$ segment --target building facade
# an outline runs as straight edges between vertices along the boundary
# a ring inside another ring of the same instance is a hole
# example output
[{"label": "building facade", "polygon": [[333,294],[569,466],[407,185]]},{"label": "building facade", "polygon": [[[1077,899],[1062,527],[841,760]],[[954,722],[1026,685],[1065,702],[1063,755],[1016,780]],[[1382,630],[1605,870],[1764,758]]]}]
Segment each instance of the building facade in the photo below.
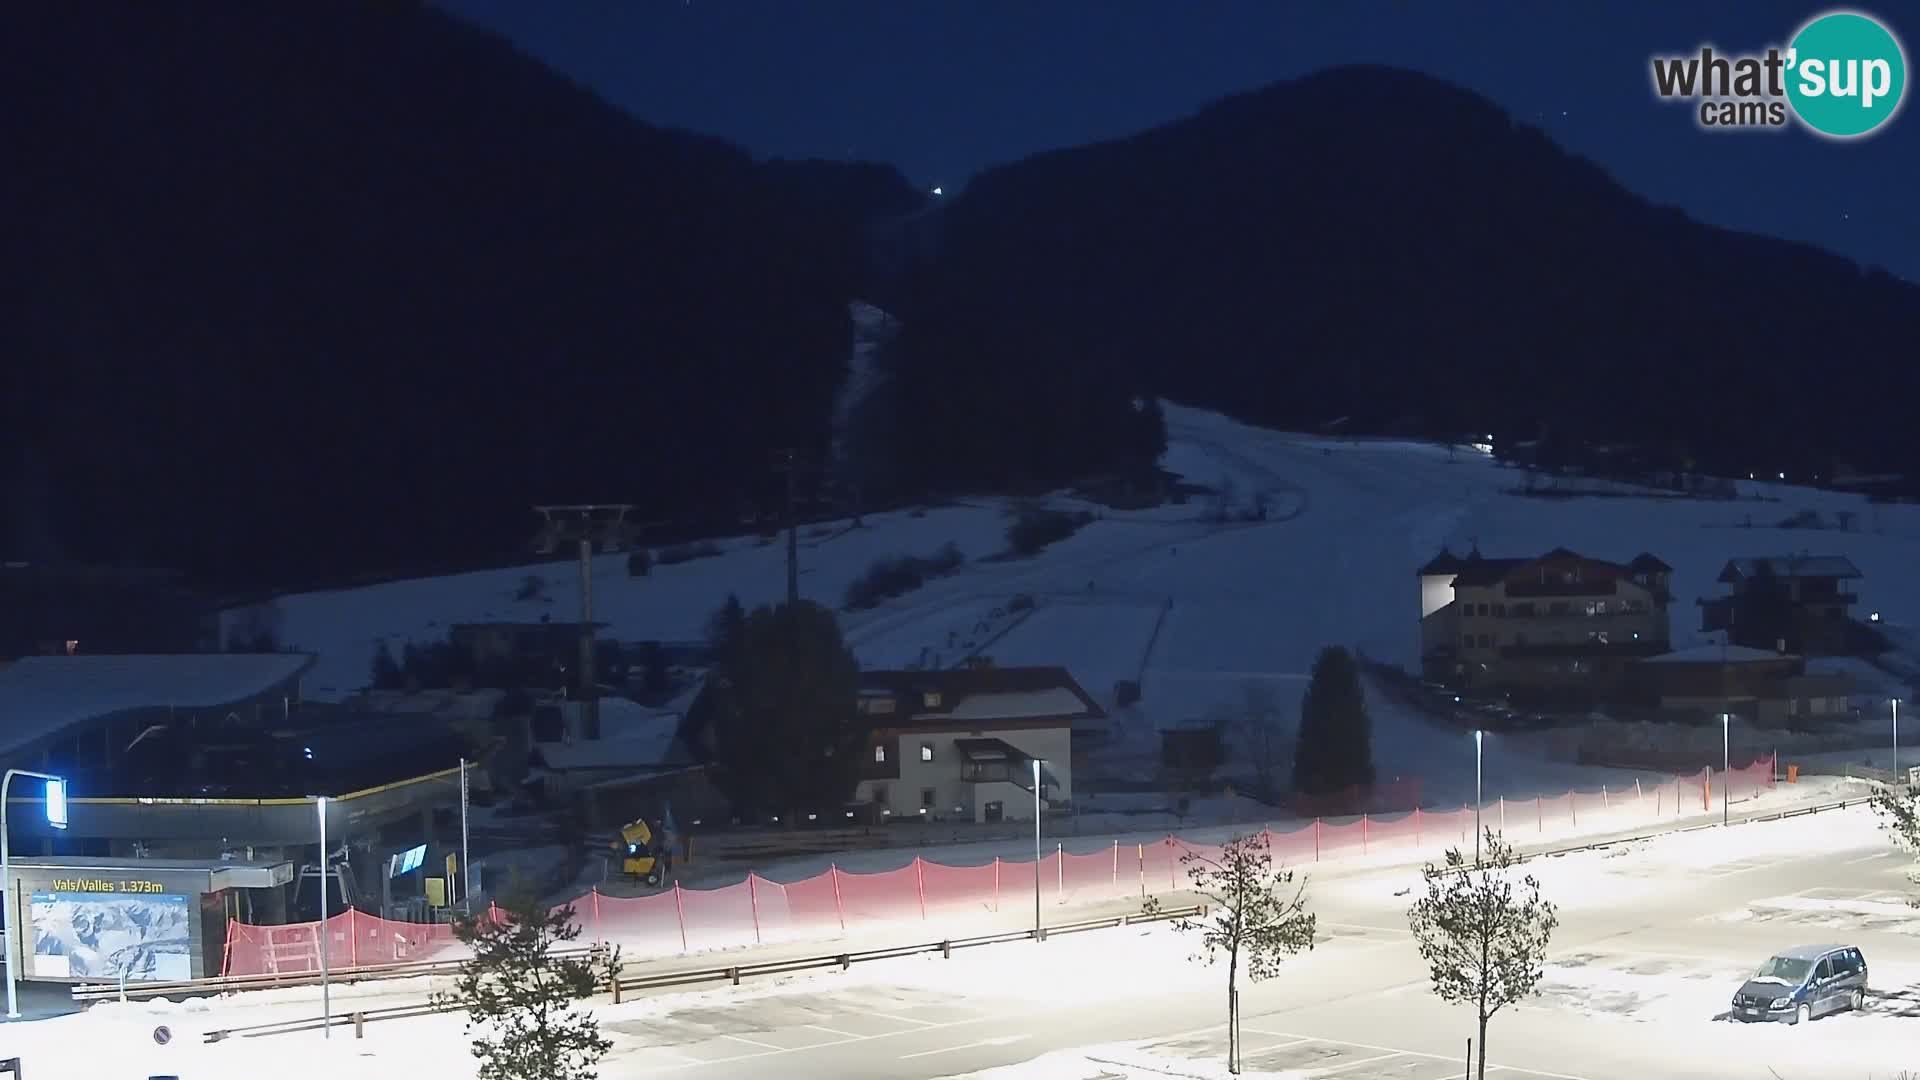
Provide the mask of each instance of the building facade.
[{"label": "building facade", "polygon": [[1645,552],[1623,564],[1592,558],[1561,548],[1533,558],[1486,558],[1476,548],[1464,557],[1445,551],[1420,569],[1422,668],[1427,680],[1464,688],[1490,688],[1545,697],[1607,697],[1622,690],[1628,666],[1635,659],[1665,652],[1669,649],[1670,566]]},{"label": "building facade", "polygon": [[1703,632],[1727,632],[1734,642],[1815,656],[1849,653],[1852,607],[1860,598],[1847,584],[1864,576],[1846,556],[1798,554],[1730,559],[1716,579],[1723,588],[1721,596],[1700,599]]},{"label": "building facade", "polygon": [[1858,686],[1848,675],[1809,672],[1804,657],[1732,645],[1707,645],[1651,657],[1635,665],[1635,679],[1647,696],[1657,700],[1662,708],[1698,713],[1710,718],[1724,712],[1764,728],[1808,728],[1853,717],[1851,698]]},{"label": "building facade", "polygon": [[985,821],[1033,820],[1035,809],[1033,762],[1041,762],[1041,807],[1069,805],[1072,795],[1072,730],[1076,721],[1104,719],[1103,711],[1063,667],[1003,668],[978,666],[944,671],[870,671],[862,673],[858,711],[869,733],[856,800],[870,805],[876,818]]}]

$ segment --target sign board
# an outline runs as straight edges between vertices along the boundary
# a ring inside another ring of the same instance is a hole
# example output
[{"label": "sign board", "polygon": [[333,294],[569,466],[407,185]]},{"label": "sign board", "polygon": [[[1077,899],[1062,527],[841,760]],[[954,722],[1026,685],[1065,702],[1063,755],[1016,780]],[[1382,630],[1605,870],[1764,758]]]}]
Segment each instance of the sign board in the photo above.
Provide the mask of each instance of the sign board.
[{"label": "sign board", "polygon": [[423,844],[395,854],[390,857],[390,877],[398,877],[418,869],[424,864],[427,846]]},{"label": "sign board", "polygon": [[446,895],[446,879],[435,877],[424,878],[424,891],[428,905],[433,908],[443,908],[448,906]]},{"label": "sign board", "polygon": [[[118,884],[83,880],[54,882],[54,890],[29,895],[30,957],[32,975],[42,978],[112,981],[178,981],[192,978],[192,923],[197,907],[189,895],[122,892],[86,888],[67,889],[60,886]],[[127,882],[131,885],[152,885],[148,882]]]}]

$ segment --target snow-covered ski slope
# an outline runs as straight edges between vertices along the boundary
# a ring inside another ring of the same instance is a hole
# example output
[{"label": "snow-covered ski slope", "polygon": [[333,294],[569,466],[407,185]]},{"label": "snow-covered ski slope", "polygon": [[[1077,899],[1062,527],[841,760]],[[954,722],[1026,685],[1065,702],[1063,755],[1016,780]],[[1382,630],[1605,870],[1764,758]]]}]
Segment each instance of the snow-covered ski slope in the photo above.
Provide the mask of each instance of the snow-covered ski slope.
[{"label": "snow-covered ski slope", "polygon": [[[1740,502],[1627,497],[1547,499],[1515,494],[1523,475],[1475,452],[1401,441],[1332,439],[1256,429],[1200,410],[1168,405],[1167,468],[1208,487],[1229,482],[1244,501],[1263,490],[1273,496],[1267,522],[1214,524],[1210,497],[1131,513],[1100,509],[1100,520],[1032,558],[989,560],[1005,549],[1006,500],[987,496],[922,511],[869,516],[863,528],[811,526],[801,537],[801,588],[805,596],[838,607],[848,583],[880,557],[929,553],[952,541],[969,559],[959,571],[872,610],[844,615],[848,637],[868,666],[958,662],[979,647],[1001,664],[1065,663],[1092,693],[1106,699],[1117,679],[1143,679],[1143,710],[1156,726],[1178,723],[1237,696],[1248,679],[1278,680],[1285,700],[1293,701],[1319,647],[1338,642],[1410,668],[1417,662],[1418,567],[1445,543],[1461,552],[1473,539],[1489,557],[1537,554],[1557,546],[1620,562],[1648,550],[1675,567],[1672,619],[1676,648],[1699,642],[1696,597],[1715,593],[1714,578],[1727,557],[1805,551],[1848,555],[1863,571],[1861,608],[1898,620],[1920,610],[1920,517],[1904,506],[1870,509],[1862,498],[1778,484],[1742,482]],[[578,571],[565,561],[279,598],[273,613],[283,645],[319,654],[305,690],[319,700],[340,698],[364,686],[375,643],[439,640],[459,621],[577,619]],[[749,605],[779,601],[785,590],[784,545],[749,537],[723,540],[723,555],[653,569],[648,577],[630,578],[622,555],[601,556],[594,565],[595,613],[617,640],[694,640],[729,591]],[[1856,512],[1854,531],[1779,528],[1779,523],[1804,510]],[[514,599],[529,574],[546,581],[541,599]],[[1023,592],[1038,601],[1030,614],[1010,610],[1009,601]]]}]

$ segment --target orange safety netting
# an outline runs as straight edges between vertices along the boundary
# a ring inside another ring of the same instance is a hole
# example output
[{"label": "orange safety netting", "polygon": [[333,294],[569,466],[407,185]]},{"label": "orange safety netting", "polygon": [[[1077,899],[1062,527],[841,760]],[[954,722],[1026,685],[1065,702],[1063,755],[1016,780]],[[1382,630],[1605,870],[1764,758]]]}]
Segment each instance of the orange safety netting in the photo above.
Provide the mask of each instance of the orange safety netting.
[{"label": "orange safety netting", "polygon": [[[649,896],[613,897],[594,891],[574,904],[583,939],[620,946],[625,956],[638,959],[786,941],[821,940],[890,924],[963,921],[1032,906],[1037,876],[1042,904],[1064,906],[1179,892],[1190,884],[1188,853],[1201,860],[1219,859],[1221,847],[1170,837],[1149,843],[1112,843],[1074,852],[1058,841],[1038,862],[1003,860],[953,867],[916,858],[906,866],[878,873],[855,873],[836,868],[803,880],[781,883],[755,875],[715,890],[674,887]],[[1777,760],[1772,755],[1731,771],[1705,769],[1662,782],[1483,803],[1478,826],[1503,834],[1544,834],[1568,829],[1624,827],[1705,812],[1722,800],[1740,801],[1775,787]],[[351,911],[330,918],[322,935],[314,922],[269,927],[230,923],[224,975],[301,974],[318,970],[323,939],[331,968],[379,966],[429,959],[455,939],[447,925],[397,922]],[[1296,864],[1357,855],[1439,852],[1473,842],[1476,814],[1471,806],[1445,811],[1414,809],[1335,820],[1318,818],[1284,830],[1264,829],[1275,864]]]}]

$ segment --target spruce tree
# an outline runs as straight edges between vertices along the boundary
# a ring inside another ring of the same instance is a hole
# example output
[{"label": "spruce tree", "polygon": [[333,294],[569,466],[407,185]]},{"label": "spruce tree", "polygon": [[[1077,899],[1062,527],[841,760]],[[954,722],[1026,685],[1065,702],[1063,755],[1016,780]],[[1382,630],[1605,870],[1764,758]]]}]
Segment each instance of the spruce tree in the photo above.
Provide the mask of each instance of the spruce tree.
[{"label": "spruce tree", "polygon": [[1373,783],[1374,771],[1371,754],[1371,723],[1357,665],[1351,654],[1341,646],[1328,646],[1322,650],[1314,665],[1311,680],[1302,701],[1298,743],[1294,763],[1293,779],[1295,791],[1314,795],[1329,794]]},{"label": "spruce tree", "polygon": [[574,1007],[619,975],[618,948],[581,957],[554,954],[581,934],[571,904],[548,911],[529,891],[521,891],[502,908],[455,921],[455,936],[473,950],[451,991],[435,997],[435,1004],[466,1011],[471,1054],[479,1061],[477,1080],[596,1080],[598,1063],[613,1044],[600,1035],[594,1016]]}]

